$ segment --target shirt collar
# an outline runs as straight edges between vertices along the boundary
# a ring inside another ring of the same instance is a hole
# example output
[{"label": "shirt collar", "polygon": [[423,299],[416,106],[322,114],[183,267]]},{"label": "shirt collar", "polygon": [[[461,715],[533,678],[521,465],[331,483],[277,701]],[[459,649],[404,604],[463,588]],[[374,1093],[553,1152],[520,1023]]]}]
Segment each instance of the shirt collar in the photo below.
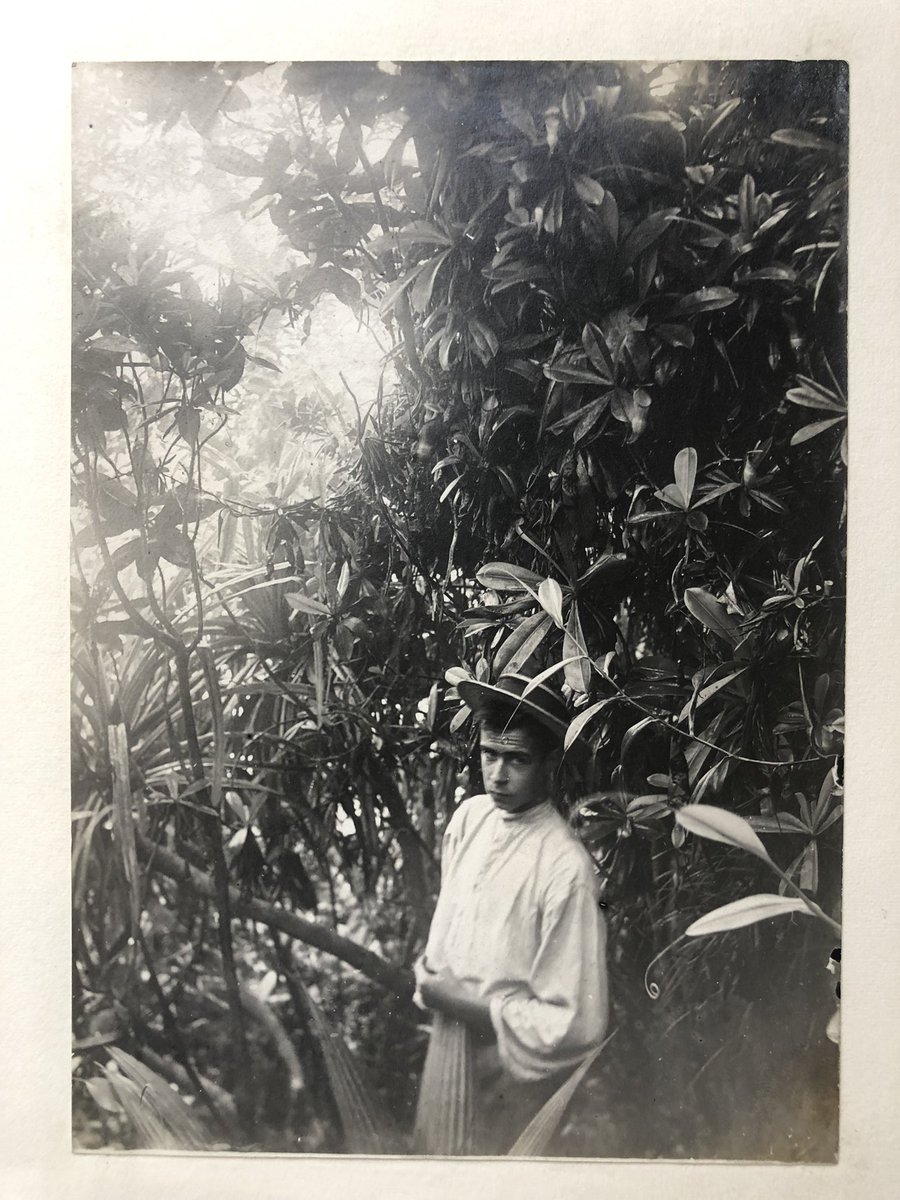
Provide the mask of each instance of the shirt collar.
[{"label": "shirt collar", "polygon": [[500,819],[505,822],[514,822],[520,824],[530,824],[540,821],[545,815],[553,810],[553,806],[548,799],[522,812],[508,812],[495,807]]}]

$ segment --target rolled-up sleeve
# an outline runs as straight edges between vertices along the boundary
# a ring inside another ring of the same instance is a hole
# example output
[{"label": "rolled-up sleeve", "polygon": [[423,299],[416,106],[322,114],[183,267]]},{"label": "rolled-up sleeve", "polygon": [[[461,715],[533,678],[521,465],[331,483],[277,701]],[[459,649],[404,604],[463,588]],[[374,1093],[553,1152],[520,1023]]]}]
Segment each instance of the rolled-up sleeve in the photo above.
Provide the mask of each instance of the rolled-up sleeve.
[{"label": "rolled-up sleeve", "polygon": [[606,927],[591,883],[580,879],[552,893],[540,916],[539,947],[527,987],[519,986],[506,991],[499,989],[491,998],[490,1011],[502,1064],[513,1076],[522,1080],[535,1080],[575,1065],[603,1039],[608,1021],[608,987],[606,963]]}]

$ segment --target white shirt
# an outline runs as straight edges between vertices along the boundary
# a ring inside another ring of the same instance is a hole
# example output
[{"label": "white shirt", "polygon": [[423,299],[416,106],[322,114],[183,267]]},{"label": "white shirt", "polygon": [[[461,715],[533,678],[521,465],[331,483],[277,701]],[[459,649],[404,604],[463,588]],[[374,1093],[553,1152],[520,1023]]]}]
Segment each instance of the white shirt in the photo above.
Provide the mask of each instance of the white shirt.
[{"label": "white shirt", "polygon": [[547,801],[521,814],[502,812],[486,794],[464,800],[449,821],[442,844],[441,888],[424,955],[430,970],[450,969],[479,998],[488,999],[501,1065],[517,1080],[537,1080],[577,1064],[603,1037],[608,1017],[605,922],[597,904],[597,884],[589,855],[562,818]]}]

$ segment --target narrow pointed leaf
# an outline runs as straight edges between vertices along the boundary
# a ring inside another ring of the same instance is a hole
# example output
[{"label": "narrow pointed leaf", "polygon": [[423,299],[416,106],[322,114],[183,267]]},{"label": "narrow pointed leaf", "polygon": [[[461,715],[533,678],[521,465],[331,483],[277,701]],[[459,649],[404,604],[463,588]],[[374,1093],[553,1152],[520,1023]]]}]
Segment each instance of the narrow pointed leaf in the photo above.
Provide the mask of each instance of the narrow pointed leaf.
[{"label": "narrow pointed leaf", "polygon": [[396,236],[401,245],[411,245],[421,243],[451,247],[452,239],[444,232],[425,220],[416,220],[405,226],[397,232]]},{"label": "narrow pointed leaf", "polygon": [[667,484],[661,489],[654,493],[656,497],[683,511],[687,509],[688,505],[681,487],[676,484]]},{"label": "narrow pointed leaf", "polygon": [[619,262],[622,269],[628,267],[642,253],[663,235],[675,219],[678,210],[669,209],[654,213],[641,222],[627,235],[619,253]]},{"label": "narrow pointed leaf", "polygon": [[624,763],[636,743],[637,738],[646,731],[658,723],[657,719],[653,717],[646,717],[630,727],[623,736],[620,751],[620,761]]},{"label": "narrow pointed leaf", "polygon": [[428,260],[418,264],[408,272],[392,283],[380,301],[379,311],[382,316],[386,316],[394,306],[404,291],[411,286],[428,265]]},{"label": "narrow pointed leaf", "polygon": [[529,591],[536,592],[542,581],[543,577],[535,572],[513,564],[502,562],[489,562],[476,573],[476,580],[481,586],[496,591]]},{"label": "narrow pointed leaf", "polygon": [[567,729],[564,741],[564,749],[568,750],[593,718],[617,697],[609,697],[585,708],[576,716]]},{"label": "narrow pointed leaf", "polygon": [[730,306],[738,299],[738,294],[728,287],[705,287],[683,297],[677,302],[672,311],[674,315],[682,316],[700,312],[712,311]]},{"label": "narrow pointed leaf", "polygon": [[716,909],[695,921],[685,931],[685,935],[695,937],[729,931],[777,916],[798,913],[811,915],[808,908],[801,899],[773,894],[757,894],[742,898]]},{"label": "narrow pointed leaf", "polygon": [[684,498],[686,508],[690,505],[695,483],[698,463],[697,451],[692,447],[686,447],[677,454],[674,464],[674,474],[675,482]]},{"label": "narrow pointed leaf", "polygon": [[747,670],[746,666],[741,668],[699,689],[678,715],[677,720],[682,721],[689,713],[694,711],[719,691]]},{"label": "narrow pointed leaf", "polygon": [[577,604],[573,601],[569,613],[563,645],[563,658],[574,658],[565,668],[565,681],[575,692],[586,693],[589,687],[591,671],[589,662],[584,656],[585,642]]},{"label": "narrow pointed leaf", "polygon": [[779,812],[770,816],[755,816],[748,819],[752,828],[759,833],[796,833],[809,834],[810,830],[803,822],[791,814],[784,812]]},{"label": "narrow pointed leaf", "polygon": [[558,582],[551,578],[546,578],[540,583],[537,594],[540,604],[551,617],[553,621],[561,630],[564,626],[562,590]]},{"label": "narrow pointed leaf", "polygon": [[841,147],[837,143],[823,138],[806,130],[791,128],[775,130],[770,136],[770,140],[794,149],[819,152],[831,155],[837,155],[841,153]]},{"label": "narrow pointed leaf", "polygon": [[312,598],[301,593],[290,593],[283,597],[293,610],[302,612],[309,615],[314,615],[325,616],[329,615],[329,611],[327,607],[319,601]]},{"label": "narrow pointed leaf", "polygon": [[471,715],[471,710],[467,705],[463,704],[455,714],[450,723],[449,729],[451,733],[457,732]]},{"label": "narrow pointed leaf", "polygon": [[812,423],[803,427],[794,434],[790,440],[790,445],[795,446],[803,443],[821,434],[839,423],[845,419],[844,417],[836,417],[830,419]]},{"label": "narrow pointed leaf", "polygon": [[763,844],[747,820],[734,813],[719,807],[702,804],[689,804],[676,811],[676,821],[690,833],[742,849],[770,864],[771,860]]},{"label": "narrow pointed leaf", "polygon": [[609,383],[613,382],[615,371],[614,365],[602,331],[597,325],[589,322],[584,325],[582,336],[582,343],[585,351],[590,361],[595,368]]},{"label": "narrow pointed leaf", "polygon": [[570,658],[565,658],[542,671],[536,676],[531,679],[529,683],[522,692],[523,697],[529,694],[535,689],[560,670],[565,668],[570,664],[576,661],[585,659],[583,655],[577,655]]},{"label": "narrow pointed leaf", "polygon": [[846,414],[847,410],[847,403],[837,394],[811,378],[798,375],[799,386],[788,390],[785,396],[789,401],[800,406],[814,408]]},{"label": "narrow pointed leaf", "polygon": [[684,596],[684,601],[688,611],[708,629],[730,644],[735,644],[741,635],[737,620],[727,610],[724,604],[702,588],[695,587],[686,589]]},{"label": "narrow pointed leaf", "polygon": [[574,1094],[588,1070],[615,1034],[615,1030],[598,1048],[591,1052],[554,1093],[525,1128],[507,1153],[511,1157],[527,1157],[540,1156],[546,1148],[559,1125]]},{"label": "narrow pointed leaf", "polygon": [[705,505],[736,489],[740,486],[737,482],[728,482],[717,487],[696,500],[693,506],[695,508]]},{"label": "narrow pointed leaf", "polygon": [[461,667],[453,667],[446,670],[444,677],[447,682],[454,685],[460,682],[469,680],[473,678],[471,672],[465,668]]},{"label": "narrow pointed leaf", "polygon": [[445,250],[429,260],[424,269],[418,276],[411,287],[409,295],[412,306],[420,313],[425,313],[431,298],[438,272],[449,255],[449,250]]},{"label": "narrow pointed leaf", "polygon": [[495,676],[506,672],[517,672],[532,656],[553,627],[552,619],[542,611],[527,618],[512,631],[494,655],[493,668]]},{"label": "narrow pointed leaf", "polygon": [[605,189],[595,180],[591,177],[586,175],[579,175],[574,178],[574,185],[577,195],[584,203],[594,206],[601,205],[606,195]]}]

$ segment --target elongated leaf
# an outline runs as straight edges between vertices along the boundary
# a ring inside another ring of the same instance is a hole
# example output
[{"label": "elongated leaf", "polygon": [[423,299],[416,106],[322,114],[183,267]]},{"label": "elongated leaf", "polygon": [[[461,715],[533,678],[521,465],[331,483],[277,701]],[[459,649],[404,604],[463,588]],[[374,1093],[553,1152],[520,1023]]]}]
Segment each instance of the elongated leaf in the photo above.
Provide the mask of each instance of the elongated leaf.
[{"label": "elongated leaf", "polygon": [[[578,419],[573,432],[573,439],[576,444],[586,439],[594,431],[608,407],[611,393],[606,393],[578,411],[575,415]],[[554,429],[562,422],[558,422]]]},{"label": "elongated leaf", "polygon": [[628,517],[628,524],[637,524],[646,523],[654,520],[666,518],[674,518],[683,519],[683,513],[670,509],[668,510],[653,512],[647,512]]},{"label": "elongated leaf", "polygon": [[565,658],[543,670],[536,676],[532,678],[521,694],[523,697],[528,695],[553,675],[570,664],[578,660],[584,661],[584,655],[577,655],[570,658]]},{"label": "elongated leaf", "polygon": [[632,229],[625,239],[619,254],[619,262],[623,269],[627,267],[642,253],[663,235],[675,219],[678,210],[670,209],[654,213]]},{"label": "elongated leaf", "polygon": [[654,333],[672,346],[690,348],[694,346],[694,333],[688,325],[678,324],[661,324],[654,327]]},{"label": "elongated leaf", "polygon": [[795,446],[803,443],[821,434],[844,420],[844,417],[836,417],[829,419],[809,424],[803,427],[794,434],[790,440],[790,445]]},{"label": "elongated leaf", "polygon": [[589,585],[591,589],[598,589],[611,586],[628,576],[634,570],[633,565],[623,553],[604,554],[579,577],[577,585],[579,593]]},{"label": "elongated leaf", "polygon": [[119,1047],[111,1046],[109,1052],[121,1074],[107,1071],[107,1077],[128,1115],[144,1138],[148,1138],[147,1148],[197,1150],[210,1149],[212,1140],[198,1120],[194,1111],[162,1077]]},{"label": "elongated leaf", "polygon": [[421,243],[451,247],[452,239],[444,232],[425,220],[416,220],[405,226],[397,232],[395,236],[402,245],[410,245]]},{"label": "elongated leaf", "polygon": [[354,131],[354,122],[343,125],[338,141],[335,154],[335,164],[340,172],[348,174],[352,171],[358,160],[358,156],[356,135],[358,131],[358,125]]},{"label": "elongated leaf", "polygon": [[618,697],[609,697],[591,705],[579,712],[567,729],[564,741],[564,749],[568,750],[593,718]]},{"label": "elongated leaf", "polygon": [[454,715],[450,723],[449,729],[451,733],[457,732],[471,715],[471,710],[467,705],[463,704]]},{"label": "elongated leaf", "polygon": [[546,1148],[559,1125],[574,1094],[587,1072],[615,1034],[614,1030],[598,1048],[587,1055],[583,1061],[561,1085],[532,1119],[506,1154],[510,1157],[540,1156]]},{"label": "elongated leaf", "polygon": [[802,890],[814,895],[818,890],[819,875],[818,846],[815,840],[811,840],[807,845],[804,850],[800,868],[798,884]]},{"label": "elongated leaf", "polygon": [[121,1114],[123,1109],[109,1081],[98,1076],[85,1081],[92,1098],[100,1109],[117,1114]]},{"label": "elongated leaf", "polygon": [[207,686],[212,723],[213,741],[213,765],[209,804],[215,813],[220,813],[225,774],[226,739],[224,715],[217,668],[211,647],[202,645],[198,650],[198,655],[203,665]]},{"label": "elongated leaf", "polygon": [[592,365],[609,383],[613,382],[615,371],[614,365],[602,331],[599,327],[591,322],[587,322],[584,327],[582,334],[582,343],[585,351]]},{"label": "elongated leaf", "polygon": [[684,806],[676,812],[676,821],[690,833],[742,849],[770,864],[771,860],[763,844],[747,820],[734,813],[720,807],[694,803]]},{"label": "elongated leaf", "polygon": [[557,382],[589,385],[600,387],[609,383],[609,379],[585,367],[576,366],[560,360],[560,362],[543,365],[543,372],[546,377]]},{"label": "elongated leaf", "polygon": [[446,500],[458,489],[461,484],[463,479],[463,475],[458,475],[448,483],[442,492],[439,498],[439,503],[442,503]]},{"label": "elongated leaf", "polygon": [[139,342],[130,337],[119,334],[112,334],[99,337],[87,343],[87,347],[92,350],[96,349],[105,350],[117,353],[142,353],[142,348]]},{"label": "elongated leaf", "polygon": [[561,630],[564,626],[562,590],[558,582],[551,578],[546,578],[540,583],[537,594],[540,604],[551,617],[553,621]]},{"label": "elongated leaf", "polygon": [[730,306],[738,299],[738,294],[728,287],[704,287],[681,298],[674,307],[673,313],[680,316],[720,309]]},{"label": "elongated leaf", "polygon": [[693,712],[719,691],[748,669],[744,666],[699,689],[691,699],[684,707],[679,714],[677,720],[681,721],[687,716],[689,712]]},{"label": "elongated leaf", "polygon": [[738,488],[740,484],[736,482],[728,482],[713,489],[695,501],[694,506],[695,509],[709,503]]},{"label": "elongated leaf", "polygon": [[696,449],[692,447],[685,447],[677,454],[674,464],[674,475],[675,481],[684,499],[684,507],[690,506],[696,478],[698,462],[698,457]]},{"label": "elongated leaf", "polygon": [[692,799],[695,804],[705,804],[708,799],[713,799],[721,790],[727,777],[733,769],[734,761],[728,758],[724,758],[714,765],[693,781],[691,791]]},{"label": "elongated leaf", "polygon": [[380,301],[379,311],[382,316],[386,316],[396,304],[402,293],[414,283],[417,278],[426,268],[429,264],[429,259],[416,265],[416,266],[392,283]]},{"label": "elongated leaf", "polygon": [[551,618],[542,611],[527,618],[512,631],[494,655],[493,668],[496,675],[506,672],[517,672],[531,658],[554,625]]},{"label": "elongated leaf", "polygon": [[717,908],[691,924],[685,931],[685,935],[693,937],[710,935],[735,929],[777,916],[798,913],[811,915],[808,908],[801,899],[771,894],[754,894]]},{"label": "elongated leaf", "polygon": [[536,592],[544,577],[535,572],[513,564],[502,562],[489,562],[476,573],[476,580],[481,586],[496,591],[511,591]]},{"label": "elongated leaf", "polygon": [[753,829],[760,833],[795,833],[810,834],[809,828],[794,815],[784,812],[779,812],[770,816],[753,816],[748,819]]},{"label": "elongated leaf", "polygon": [[772,266],[751,272],[734,281],[736,286],[740,286],[755,282],[770,282],[795,283],[797,279],[797,273],[789,268],[782,266]]},{"label": "elongated leaf", "polygon": [[677,484],[668,484],[654,494],[657,498],[684,512],[688,507],[688,503],[682,490]]},{"label": "elongated leaf", "polygon": [[[112,775],[114,826],[121,863],[129,898],[129,912],[132,932],[137,930],[140,920],[140,877],[136,849],[135,827],[130,780],[130,760],[126,726],[120,721],[111,721],[108,727],[109,758]],[[119,714],[118,702],[113,708],[113,715]]]},{"label": "elongated leaf", "polygon": [[794,128],[787,128],[777,130],[771,134],[771,141],[799,150],[812,151],[834,155],[840,153],[841,148],[838,144],[823,138],[808,131]]},{"label": "elongated leaf", "polygon": [[710,123],[703,136],[701,148],[707,147],[712,139],[712,135],[742,103],[740,96],[723,103],[709,115],[707,119],[711,118]]},{"label": "elongated leaf", "polygon": [[452,685],[456,685],[460,682],[473,679],[471,672],[465,668],[461,667],[453,667],[446,670],[444,677],[446,681]]},{"label": "elongated leaf", "polygon": [[755,182],[753,176],[745,173],[741,181],[738,192],[739,212],[740,222],[743,233],[748,237],[752,231],[756,213],[755,196]]},{"label": "elongated leaf", "polygon": [[785,397],[792,403],[806,407],[816,408],[843,414],[847,413],[847,405],[843,398],[813,379],[802,375],[797,375],[800,386],[788,390]]},{"label": "elongated leaf", "polygon": [[684,601],[688,611],[708,629],[730,644],[735,644],[740,636],[740,629],[736,618],[728,613],[725,605],[704,589],[697,587],[685,589]]},{"label": "elongated leaf", "polygon": [[410,290],[409,296],[411,305],[420,313],[424,313],[428,307],[434,287],[438,272],[449,256],[449,250],[444,250],[429,260],[425,268],[417,277]]},{"label": "elongated leaf", "polygon": [[513,98],[505,97],[501,101],[501,111],[505,119],[527,137],[533,143],[538,142],[538,135],[536,125],[532,114]]},{"label": "elongated leaf", "polygon": [[285,594],[284,598],[292,609],[311,615],[329,616],[329,609],[319,601],[301,593]]},{"label": "elongated leaf", "polygon": [[589,687],[591,671],[589,662],[583,657],[585,650],[584,636],[579,614],[577,602],[573,600],[566,625],[566,631],[563,644],[563,658],[575,658],[565,667],[565,680],[575,693],[586,693]]},{"label": "elongated leaf", "polygon": [[382,158],[382,165],[386,181],[389,187],[394,188],[396,184],[401,167],[403,153],[407,143],[414,134],[414,126],[412,121],[408,121],[393,140]]},{"label": "elongated leaf", "polygon": [[602,204],[607,192],[596,180],[586,175],[577,175],[573,180],[576,193],[581,200],[588,205],[597,206]]},{"label": "elongated leaf", "polygon": [[646,717],[630,727],[623,736],[620,751],[620,761],[624,763],[632,750],[638,737],[653,726],[658,723],[656,718],[652,717]]}]

